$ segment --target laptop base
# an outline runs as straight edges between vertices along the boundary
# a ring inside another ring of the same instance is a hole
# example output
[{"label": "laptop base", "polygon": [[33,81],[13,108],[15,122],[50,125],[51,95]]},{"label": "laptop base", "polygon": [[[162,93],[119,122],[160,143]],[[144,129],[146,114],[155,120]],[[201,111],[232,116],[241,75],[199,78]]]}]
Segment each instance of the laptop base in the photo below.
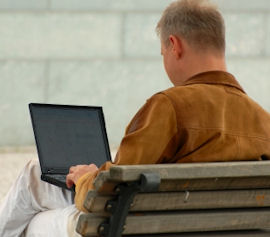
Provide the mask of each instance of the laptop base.
[{"label": "laptop base", "polygon": [[41,176],[41,180],[42,180],[49,183],[57,186],[61,188],[69,190],[73,192],[75,192],[75,185],[74,185],[70,188],[69,189],[66,185],[65,179],[66,175],[62,174],[53,174],[55,175],[49,174],[42,174]]}]

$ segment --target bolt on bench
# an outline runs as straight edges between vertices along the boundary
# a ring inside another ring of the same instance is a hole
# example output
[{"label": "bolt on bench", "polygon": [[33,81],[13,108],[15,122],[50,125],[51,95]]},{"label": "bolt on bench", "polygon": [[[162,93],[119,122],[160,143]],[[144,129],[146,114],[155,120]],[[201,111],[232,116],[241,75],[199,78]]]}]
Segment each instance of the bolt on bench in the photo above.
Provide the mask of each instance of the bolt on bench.
[{"label": "bolt on bench", "polygon": [[167,236],[188,237],[210,236],[214,237],[225,236],[241,237],[246,236],[270,236],[270,161],[251,161],[247,162],[231,162],[209,163],[141,165],[119,166],[112,167],[109,171],[101,172],[94,182],[95,190],[89,192],[84,204],[89,213],[80,215],[77,225],[77,232],[84,236],[118,237],[123,236],[137,237],[156,236],[163,237]]}]

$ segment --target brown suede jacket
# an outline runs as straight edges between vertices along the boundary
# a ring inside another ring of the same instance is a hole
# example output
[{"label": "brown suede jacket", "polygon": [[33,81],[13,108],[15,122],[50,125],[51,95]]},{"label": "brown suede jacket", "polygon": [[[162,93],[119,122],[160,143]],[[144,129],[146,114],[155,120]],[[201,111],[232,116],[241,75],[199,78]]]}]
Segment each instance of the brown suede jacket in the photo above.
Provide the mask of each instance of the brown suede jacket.
[{"label": "brown suede jacket", "polygon": [[[126,133],[119,148],[114,164],[108,162],[101,167],[99,171],[108,169],[113,165],[155,164],[160,163],[208,162],[255,160],[270,159],[270,114],[264,110],[250,98],[246,95],[244,91],[232,75],[226,72],[218,71],[212,71],[199,74],[189,79],[184,86],[174,87],[162,92],[158,93],[151,97],[135,116],[126,129]],[[92,182],[98,172],[94,174],[87,174],[80,178],[76,186],[76,191],[75,202],[78,209],[83,210],[83,204],[87,191],[92,188]]]}]

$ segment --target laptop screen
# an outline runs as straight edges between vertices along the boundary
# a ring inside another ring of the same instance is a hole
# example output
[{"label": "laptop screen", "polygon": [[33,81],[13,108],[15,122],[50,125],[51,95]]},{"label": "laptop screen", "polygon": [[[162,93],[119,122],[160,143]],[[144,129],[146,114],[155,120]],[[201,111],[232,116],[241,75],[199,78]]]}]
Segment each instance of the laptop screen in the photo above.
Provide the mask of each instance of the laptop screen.
[{"label": "laptop screen", "polygon": [[107,137],[102,107],[78,106],[59,105],[39,104],[32,104],[29,105],[34,133],[42,171],[44,173],[67,173],[70,166],[81,164],[95,163],[98,167],[110,159],[110,151]]}]

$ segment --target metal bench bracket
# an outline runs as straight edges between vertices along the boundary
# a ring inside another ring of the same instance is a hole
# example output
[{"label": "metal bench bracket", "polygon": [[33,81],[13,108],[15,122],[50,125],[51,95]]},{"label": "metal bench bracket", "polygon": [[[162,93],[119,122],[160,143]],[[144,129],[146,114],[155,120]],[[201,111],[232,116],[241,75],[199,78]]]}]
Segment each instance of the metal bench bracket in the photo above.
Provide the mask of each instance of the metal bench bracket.
[{"label": "metal bench bracket", "polygon": [[98,229],[99,236],[104,237],[121,237],[124,230],[125,222],[127,216],[135,195],[140,192],[154,192],[158,190],[160,183],[160,178],[159,174],[155,173],[142,173],[140,177],[139,181],[128,183],[119,184],[115,190],[116,194],[116,198],[108,201],[105,207],[105,211],[111,213],[111,215],[105,222],[101,223]]}]

